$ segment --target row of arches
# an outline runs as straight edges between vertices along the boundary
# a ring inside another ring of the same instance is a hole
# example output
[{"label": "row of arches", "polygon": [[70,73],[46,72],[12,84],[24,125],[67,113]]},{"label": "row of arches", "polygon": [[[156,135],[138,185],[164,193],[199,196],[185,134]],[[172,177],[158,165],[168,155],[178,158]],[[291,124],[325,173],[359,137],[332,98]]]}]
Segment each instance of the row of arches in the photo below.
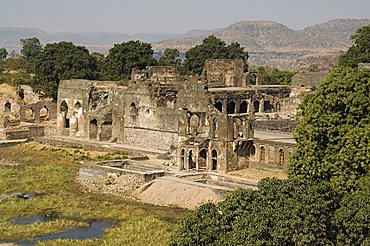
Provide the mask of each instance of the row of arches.
[{"label": "row of arches", "polygon": [[[69,109],[68,103],[64,100],[63,100],[60,105],[60,111],[59,109],[62,118],[62,122],[61,127],[64,128],[70,128],[70,115],[68,114],[70,110]],[[80,102],[78,100],[74,105],[72,111],[72,117],[73,115],[76,119],[75,124],[77,125],[75,126],[78,130],[78,126],[79,120],[82,114],[82,106]]]},{"label": "row of arches", "polygon": [[[192,149],[187,152],[183,149],[181,150],[180,157],[180,168],[181,170],[188,169],[197,169],[197,170],[201,169],[206,170],[207,168],[208,156],[208,151],[204,148],[199,151],[197,158],[195,158],[195,155]],[[208,168],[211,171],[216,171],[218,168],[218,157],[217,150],[213,149],[211,152],[211,154],[209,162],[210,166]]]},{"label": "row of arches", "polygon": [[[266,162],[267,161],[266,156],[266,150],[264,146],[260,146],[259,156],[258,160],[262,162]],[[278,164],[282,165],[285,164],[285,153],[283,149],[281,147],[278,152]],[[273,156],[269,156],[269,159],[275,160],[275,157]]]},{"label": "row of arches", "polygon": [[238,114],[249,113],[251,109],[254,112],[260,112],[260,113],[264,112],[268,113],[275,112],[280,112],[281,108],[281,106],[279,102],[275,103],[275,105],[271,105],[270,101],[265,101],[262,99],[261,101],[257,100],[255,100],[251,106],[254,106],[250,108],[249,107],[249,102],[246,100],[242,100],[240,104],[239,103],[239,108],[237,108],[237,104],[232,100],[227,103],[225,113],[224,110],[224,104],[220,101],[216,101],[214,105],[217,110],[222,113],[233,114]]}]

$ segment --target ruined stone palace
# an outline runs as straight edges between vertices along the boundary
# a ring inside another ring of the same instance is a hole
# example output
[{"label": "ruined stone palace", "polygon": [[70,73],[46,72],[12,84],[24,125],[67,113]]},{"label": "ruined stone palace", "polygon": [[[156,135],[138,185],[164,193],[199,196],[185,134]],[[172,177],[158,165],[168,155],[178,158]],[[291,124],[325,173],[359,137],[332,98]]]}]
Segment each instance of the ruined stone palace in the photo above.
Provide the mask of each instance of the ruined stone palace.
[{"label": "ruined stone palace", "polygon": [[142,148],[168,151],[168,156],[172,157],[180,170],[204,170],[224,173],[230,171],[249,167],[255,163],[264,164],[268,167],[283,169],[288,163],[288,154],[294,150],[296,144],[282,141],[269,141],[255,138],[254,131],[259,122],[263,123],[265,119],[278,120],[284,115],[293,114],[302,93],[288,86],[271,86],[257,85],[251,85],[250,81],[254,76],[244,72],[244,64],[242,60],[207,60],[202,76],[181,76],[173,67],[148,67],[143,70],[133,70],[130,81],[108,81],[66,80],[60,82],[57,103],[57,135],[72,139],[82,139],[88,141],[118,143]]}]

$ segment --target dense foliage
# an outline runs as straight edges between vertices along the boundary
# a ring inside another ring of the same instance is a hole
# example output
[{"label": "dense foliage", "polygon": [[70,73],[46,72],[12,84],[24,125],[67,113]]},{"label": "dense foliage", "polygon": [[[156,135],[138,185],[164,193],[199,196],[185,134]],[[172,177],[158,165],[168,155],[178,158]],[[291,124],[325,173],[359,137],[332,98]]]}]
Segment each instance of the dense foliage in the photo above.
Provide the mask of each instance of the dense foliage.
[{"label": "dense foliage", "polygon": [[370,70],[359,71],[351,68],[339,68],[333,70],[326,80],[322,82],[316,92],[305,101],[301,106],[302,114],[302,118],[296,130],[297,149],[290,163],[289,174],[295,176],[316,180],[329,180],[338,190],[350,190],[357,186],[358,179],[370,171],[370,102],[369,98],[370,90]]},{"label": "dense foliage", "polygon": [[[172,239],[171,245],[305,245],[337,245],[337,242],[353,242],[353,235],[348,236],[346,230],[356,230],[355,222],[362,216],[368,220],[370,215],[363,212],[369,212],[369,206],[362,207],[358,206],[352,211],[359,217],[353,218],[347,216],[350,210],[346,203],[341,207],[340,197],[331,187],[331,185],[325,182],[316,183],[293,179],[286,180],[266,179],[259,182],[259,189],[255,191],[242,189],[237,190],[227,196],[225,200],[217,205],[209,203],[201,206],[195,211],[191,213],[182,221],[181,225]],[[359,245],[368,238],[369,232],[364,228],[357,228],[365,232],[353,245]],[[356,203],[358,199],[363,199],[363,203],[369,199],[359,196],[355,198],[347,197],[348,202]],[[353,223],[351,228],[342,228],[347,225]]]},{"label": "dense foliage", "polygon": [[186,53],[186,59],[184,64],[184,68],[187,73],[192,74],[201,74],[203,70],[204,64],[207,59],[224,59],[228,58],[233,59],[242,59],[247,61],[248,57],[248,53],[243,50],[245,49],[241,47],[239,43],[232,43],[229,45],[227,45],[222,41],[214,36],[209,36],[203,40],[202,44],[196,46],[190,49]]},{"label": "dense foliage", "polygon": [[168,48],[164,50],[162,55],[159,57],[158,61],[158,65],[161,66],[171,66],[176,68],[179,70],[181,70],[181,66],[182,60],[181,60],[179,51],[176,49],[174,49]]},{"label": "dense foliage", "polygon": [[151,44],[146,43],[139,41],[131,41],[120,44],[115,44],[113,48],[109,52],[102,65],[101,71],[101,75],[102,79],[111,80],[117,80],[126,79],[130,77],[132,68],[144,69],[147,66],[154,65],[156,61],[153,57],[153,52]]},{"label": "dense foliage", "polygon": [[56,98],[57,94],[57,87],[60,80],[67,79],[95,79],[97,76],[97,67],[95,59],[90,56],[88,50],[84,47],[75,45],[69,42],[59,42],[61,43],[47,44],[42,51],[35,59],[35,79],[32,85],[35,90],[44,92],[46,96],[50,96]]},{"label": "dense foliage", "polygon": [[287,85],[291,83],[292,78],[294,74],[294,72],[287,71],[283,70],[280,70],[276,68],[270,67],[264,67],[260,66],[262,67],[257,67],[250,70],[255,71],[258,73],[259,83],[263,85]]},{"label": "dense foliage", "polygon": [[38,38],[34,37],[33,38],[21,39],[20,41],[22,46],[21,51],[21,53],[26,60],[30,60],[34,58],[41,53],[42,49],[42,46]]},{"label": "dense foliage", "polygon": [[7,50],[4,48],[0,48],[0,60],[6,59],[6,58],[8,54]]},{"label": "dense foliage", "polygon": [[354,45],[349,48],[347,52],[341,55],[339,61],[339,65],[344,66],[357,67],[359,62],[360,63],[370,63],[370,25],[360,28],[356,33],[356,34],[351,37],[351,38],[354,43]]}]

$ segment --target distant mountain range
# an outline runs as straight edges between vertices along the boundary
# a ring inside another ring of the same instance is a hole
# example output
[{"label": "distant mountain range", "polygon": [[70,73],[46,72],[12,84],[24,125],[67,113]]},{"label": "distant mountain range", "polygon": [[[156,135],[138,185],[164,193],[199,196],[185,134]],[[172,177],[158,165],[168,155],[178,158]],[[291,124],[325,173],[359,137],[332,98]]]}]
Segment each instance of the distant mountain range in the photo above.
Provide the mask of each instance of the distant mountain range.
[{"label": "distant mountain range", "polygon": [[282,24],[270,21],[241,21],[224,28],[219,28],[211,30],[193,30],[183,34],[171,33],[142,33],[136,34],[89,32],[85,33],[61,33],[49,34],[37,28],[24,28],[0,27],[0,46],[10,50],[20,50],[20,38],[38,37],[43,44],[65,40],[79,45],[83,45],[94,51],[105,53],[116,43],[121,43],[130,40],[139,40],[152,43],[155,51],[163,50],[166,48],[176,48],[183,52],[196,45],[201,43],[204,38],[210,35],[214,35],[227,43],[234,42],[239,42],[251,55],[250,61],[252,65],[266,65],[275,66],[283,68],[290,68],[300,65],[305,64],[305,57],[309,57],[309,63],[321,60],[315,58],[315,53],[319,54],[318,57],[324,57],[328,53],[331,57],[336,53],[346,50],[351,44],[350,37],[361,27],[370,24],[370,19],[336,19],[320,24],[307,27],[302,30],[294,30],[289,28]]}]

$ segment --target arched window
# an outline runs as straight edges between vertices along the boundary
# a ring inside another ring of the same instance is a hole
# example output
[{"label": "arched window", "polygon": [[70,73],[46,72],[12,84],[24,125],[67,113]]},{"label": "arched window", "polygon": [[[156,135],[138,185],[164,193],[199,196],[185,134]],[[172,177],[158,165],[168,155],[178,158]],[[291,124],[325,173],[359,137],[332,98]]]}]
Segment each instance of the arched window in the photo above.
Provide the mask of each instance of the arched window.
[{"label": "arched window", "polygon": [[260,149],[260,161],[265,161],[265,156],[266,154],[264,146],[261,146]]},{"label": "arched window", "polygon": [[247,113],[248,109],[248,104],[244,99],[240,105],[240,113]]},{"label": "arched window", "polygon": [[285,150],[281,149],[279,151],[279,164],[282,164],[280,165],[284,164],[285,160],[285,156],[284,151]]},{"label": "arched window", "polygon": [[255,100],[253,104],[254,108],[254,112],[259,112],[260,107],[260,103],[257,99],[256,102]]},{"label": "arched window", "polygon": [[222,113],[223,109],[223,105],[222,102],[218,101],[217,101],[214,106],[215,106],[218,111]]},{"label": "arched window", "polygon": [[188,154],[188,163],[189,169],[195,168],[195,163],[193,159],[193,152],[191,149]]},{"label": "arched window", "polygon": [[211,170],[217,170],[218,161],[217,156],[217,152],[216,150],[212,150],[212,163]]},{"label": "arched window", "polygon": [[231,101],[227,104],[227,114],[235,114],[235,106],[236,106],[235,102]]},{"label": "arched window", "polygon": [[11,112],[11,103],[10,102],[6,102],[4,106],[4,112]]},{"label": "arched window", "polygon": [[200,168],[204,168],[206,167],[207,151],[204,149],[202,149],[199,153],[199,166]]},{"label": "arched window", "polygon": [[75,109],[78,110],[82,107],[81,103],[80,102],[76,102],[74,106]]},{"label": "arched window", "polygon": [[60,112],[66,112],[67,114],[68,110],[68,103],[67,105],[66,101],[62,101],[61,105],[60,106]]}]

